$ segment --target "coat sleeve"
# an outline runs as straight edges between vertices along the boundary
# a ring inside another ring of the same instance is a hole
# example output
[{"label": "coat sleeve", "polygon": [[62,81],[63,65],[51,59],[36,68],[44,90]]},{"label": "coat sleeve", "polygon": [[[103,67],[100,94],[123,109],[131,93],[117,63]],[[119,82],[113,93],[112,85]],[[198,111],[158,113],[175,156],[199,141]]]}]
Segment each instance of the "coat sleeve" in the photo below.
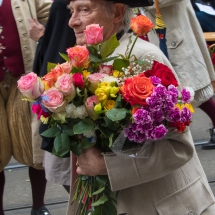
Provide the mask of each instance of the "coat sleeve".
[{"label": "coat sleeve", "polygon": [[36,8],[37,19],[40,23],[45,24],[46,24],[47,20],[48,20],[50,8],[51,6],[53,1],[51,0],[35,0]]},{"label": "coat sleeve", "polygon": [[107,168],[112,190],[116,191],[124,189],[158,179],[165,176],[170,173],[186,164],[193,156],[194,150],[194,144],[189,130],[187,132],[179,134],[180,133],[171,133],[168,138],[160,141],[156,141],[152,143],[150,154],[149,158],[125,158],[125,159],[117,157],[114,153],[104,154],[104,157]]}]

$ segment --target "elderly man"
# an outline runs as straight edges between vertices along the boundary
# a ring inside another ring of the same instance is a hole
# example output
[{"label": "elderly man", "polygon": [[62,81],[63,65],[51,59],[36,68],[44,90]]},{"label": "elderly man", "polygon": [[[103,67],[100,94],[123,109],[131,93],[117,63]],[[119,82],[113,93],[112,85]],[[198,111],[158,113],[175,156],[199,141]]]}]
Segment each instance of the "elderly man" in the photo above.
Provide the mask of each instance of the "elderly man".
[{"label": "elderly man", "polygon": [[[33,18],[39,20],[40,23],[45,24],[49,15],[49,11],[52,1],[50,0],[1,0],[0,3],[0,120],[1,124],[0,139],[0,214],[4,215],[3,206],[3,195],[5,180],[3,168],[9,163],[12,154],[18,162],[29,166],[29,173],[32,189],[33,204],[32,208],[31,215],[46,215],[50,214],[44,205],[44,199],[46,184],[45,173],[41,166],[43,155],[40,149],[41,139],[39,135],[39,122],[33,114],[31,115],[29,104],[30,103],[21,101],[21,95],[18,91],[17,86],[17,79],[23,74],[32,71],[34,57],[36,46],[36,42],[30,39],[28,32],[29,28],[28,18]],[[17,196],[18,199],[23,197]],[[34,147],[36,143],[37,147]]]},{"label": "elderly man", "polygon": [[[158,141],[153,142],[149,158],[145,159],[136,158],[124,159],[119,158],[113,153],[104,154],[98,149],[94,147],[86,150],[77,158],[78,164],[76,172],[81,175],[88,175],[92,176],[99,175],[108,175],[112,190],[119,193],[117,200],[117,214],[142,215],[175,215],[190,214],[213,215],[215,210],[215,199],[209,186],[207,180],[196,153],[190,131],[183,133],[170,133],[168,138]],[[120,31],[128,29],[132,11],[129,6],[144,6],[144,1],[132,0],[123,1],[87,0],[72,0],[69,5],[72,15],[69,24],[74,30],[77,39],[76,41],[78,45],[83,45],[86,43],[83,31],[88,24],[97,23],[104,28],[104,40],[108,39],[114,34],[121,32],[120,45],[115,51],[113,55],[119,53],[124,54],[129,40],[129,34]],[[143,59],[150,55],[173,70],[169,62],[160,50],[154,45],[140,39],[138,39],[133,52],[138,59]],[[71,200],[66,214],[71,215],[76,214],[75,203],[71,205]]]}]

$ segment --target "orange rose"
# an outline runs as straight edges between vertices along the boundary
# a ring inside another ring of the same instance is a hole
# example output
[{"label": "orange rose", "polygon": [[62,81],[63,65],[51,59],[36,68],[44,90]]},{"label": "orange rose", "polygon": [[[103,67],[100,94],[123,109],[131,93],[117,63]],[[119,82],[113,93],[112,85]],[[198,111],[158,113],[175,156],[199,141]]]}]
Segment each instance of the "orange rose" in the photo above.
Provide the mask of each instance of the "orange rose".
[{"label": "orange rose", "polygon": [[146,105],[146,98],[147,98],[152,94],[154,87],[150,78],[144,77],[146,76],[139,74],[141,75],[133,76],[132,78],[128,78],[126,79],[124,84],[121,88],[121,92],[126,101],[130,103],[132,106],[137,105]]},{"label": "orange rose", "polygon": [[148,33],[153,27],[154,26],[151,20],[147,17],[143,15],[138,15],[140,16],[133,17],[131,20],[130,26],[133,31],[139,36],[142,36]]},{"label": "orange rose", "polygon": [[63,67],[57,66],[48,73],[44,76],[43,75],[42,80],[43,84],[44,82],[45,90],[47,90],[53,86],[54,86],[55,83],[58,77],[64,73],[63,69],[61,68]]},{"label": "orange rose", "polygon": [[72,66],[78,68],[87,68],[89,63],[89,52],[87,48],[85,47],[87,46],[77,46],[67,49],[68,56],[70,59]]}]

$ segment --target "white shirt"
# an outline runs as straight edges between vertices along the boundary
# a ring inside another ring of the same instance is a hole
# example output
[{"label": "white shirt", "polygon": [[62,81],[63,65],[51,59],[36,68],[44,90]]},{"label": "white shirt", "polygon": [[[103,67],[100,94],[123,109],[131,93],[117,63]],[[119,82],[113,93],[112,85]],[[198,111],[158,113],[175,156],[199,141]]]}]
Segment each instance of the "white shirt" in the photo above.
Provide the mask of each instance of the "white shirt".
[{"label": "white shirt", "polygon": [[0,0],[0,7],[2,4],[3,0]]}]

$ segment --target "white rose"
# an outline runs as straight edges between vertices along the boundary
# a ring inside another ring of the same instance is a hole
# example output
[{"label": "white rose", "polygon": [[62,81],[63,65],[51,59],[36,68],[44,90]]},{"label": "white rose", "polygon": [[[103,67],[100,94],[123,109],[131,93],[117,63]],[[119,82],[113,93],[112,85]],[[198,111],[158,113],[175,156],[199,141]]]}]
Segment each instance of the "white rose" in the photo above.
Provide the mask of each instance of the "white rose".
[{"label": "white rose", "polygon": [[76,114],[78,118],[83,119],[87,117],[88,115],[85,105],[80,106],[76,107],[75,114]]},{"label": "white rose", "polygon": [[112,76],[105,76],[102,80],[102,82],[114,83],[112,82],[116,83],[114,82],[118,83],[120,81],[118,79]]}]

